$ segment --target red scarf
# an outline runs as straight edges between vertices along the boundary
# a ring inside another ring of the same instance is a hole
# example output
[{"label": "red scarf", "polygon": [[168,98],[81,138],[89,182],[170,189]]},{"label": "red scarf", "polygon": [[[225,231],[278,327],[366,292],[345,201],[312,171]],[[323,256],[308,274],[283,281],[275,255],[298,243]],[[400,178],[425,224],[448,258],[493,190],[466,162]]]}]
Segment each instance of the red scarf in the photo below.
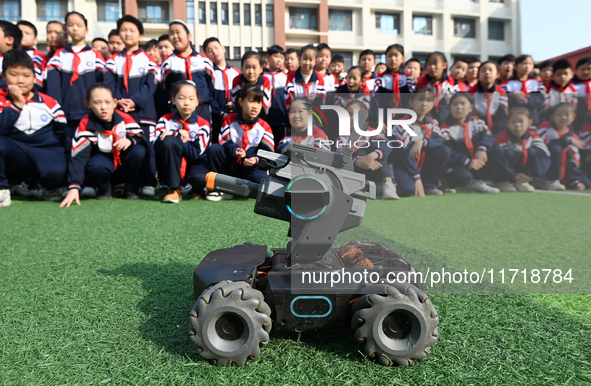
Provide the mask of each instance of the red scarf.
[{"label": "red scarf", "polygon": [[119,142],[120,138],[117,132],[116,127],[111,130],[107,130],[103,131],[103,134],[114,137],[113,138],[113,155],[114,165],[114,169],[115,171],[120,164],[121,166],[121,161],[120,152],[114,145],[118,140]]},{"label": "red scarf", "polygon": [[181,54],[177,54],[178,57],[185,60],[185,76],[187,80],[191,80],[192,82],[191,65],[191,58],[192,56],[190,55],[186,57],[182,56]]},{"label": "red scarf", "polygon": [[226,72],[231,69],[229,68],[225,67],[227,68],[220,68],[223,74],[224,80],[225,93],[225,97],[226,101],[230,101],[231,99],[231,91],[229,83],[229,79],[227,74]]},{"label": "red scarf", "polygon": [[467,148],[470,154],[472,160],[475,156],[474,147],[470,133],[470,130],[469,125],[470,121],[467,121],[462,124],[463,128],[464,136],[464,141]]},{"label": "red scarf", "polygon": [[[417,121],[416,123],[423,129],[424,129],[424,138],[430,138],[432,134],[432,130],[426,124],[422,124]],[[417,159],[417,163],[419,168],[419,171],[422,171],[422,168],[425,161],[424,150],[422,150]]]},{"label": "red scarf", "polygon": [[[187,165],[187,161],[185,157],[182,157],[180,171],[181,179],[184,179],[186,175]],[[177,121],[183,125],[183,128],[178,130],[186,130],[190,135],[190,132],[189,123],[179,118]]]},{"label": "red scarf", "polygon": [[528,154],[527,143],[527,139],[522,139],[524,140],[521,140],[522,151],[523,159],[523,167],[525,167],[527,163],[528,159]]},{"label": "red scarf", "polygon": [[72,67],[73,71],[72,76],[70,81],[70,85],[74,85],[73,84],[79,77],[79,69],[80,61],[79,52],[76,52],[72,50],[72,54],[74,55]]},{"label": "red scarf", "polygon": [[128,81],[129,75],[131,71],[132,65],[132,61],[131,57],[133,53],[129,53],[125,52],[127,53],[122,53],[126,56],[123,71],[123,81],[126,91],[129,91],[128,86]]}]

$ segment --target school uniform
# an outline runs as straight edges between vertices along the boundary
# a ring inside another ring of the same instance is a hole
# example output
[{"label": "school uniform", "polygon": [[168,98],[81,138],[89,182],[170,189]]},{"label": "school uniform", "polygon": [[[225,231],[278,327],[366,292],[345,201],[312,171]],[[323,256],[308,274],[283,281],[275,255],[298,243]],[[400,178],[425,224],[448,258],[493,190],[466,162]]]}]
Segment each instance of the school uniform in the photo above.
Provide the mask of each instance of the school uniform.
[{"label": "school uniform", "polygon": [[[408,100],[403,100],[400,93],[411,93],[410,85],[412,82],[410,77],[405,74],[403,70],[395,72],[387,71],[377,76],[374,82],[373,97],[370,106],[368,122],[370,126],[375,127],[381,126],[381,124],[387,122],[386,113],[387,115],[387,109],[392,108],[404,107],[408,104]],[[383,109],[380,117],[379,109]]]},{"label": "school uniform", "polygon": [[323,78],[324,86],[326,93],[329,93],[334,92],[339,85],[339,79],[327,69],[325,73],[319,75]]},{"label": "school uniform", "polygon": [[[153,139],[157,118],[154,100],[154,96],[157,86],[158,65],[153,58],[141,48],[129,54],[126,49],[112,56],[107,62],[104,80],[113,92],[116,99],[128,98],[135,102],[135,110],[127,113],[141,126],[145,138]],[[142,165],[141,182],[142,186],[156,186],[156,168],[153,141],[146,141],[145,144],[147,152],[146,165]]]},{"label": "school uniform", "polygon": [[46,57],[45,53],[42,52],[31,47],[21,47],[21,49],[27,53],[31,58],[33,60],[35,77],[35,88],[39,91],[43,91],[44,80],[43,69],[43,64]]},{"label": "school uniform", "polygon": [[104,77],[105,64],[101,53],[87,45],[78,51],[69,44],[67,46],[58,50],[48,62],[46,85],[47,94],[56,100],[62,107],[65,113],[68,124],[65,134],[65,144],[68,148],[80,121],[88,114],[85,104],[86,90],[92,84],[103,81]]},{"label": "school uniform", "polygon": [[306,146],[313,147],[326,150],[330,150],[330,146],[328,138],[326,134],[323,130],[318,127],[314,126],[312,135],[308,135],[306,131],[301,134],[296,132],[292,132],[292,134],[283,138],[279,143],[277,150],[278,153],[282,153],[282,152],[289,143],[294,143]]},{"label": "school uniform", "polygon": [[196,111],[198,115],[206,119],[211,125],[212,119],[212,111],[220,111],[216,101],[213,97],[214,91],[214,74],[213,65],[209,59],[204,55],[194,50],[186,58],[176,51],[163,62],[161,66],[161,81],[170,98],[175,84],[182,80],[190,80],[195,83],[198,91],[199,99],[199,105]]},{"label": "school uniform", "polygon": [[[437,189],[442,174],[450,157],[452,152],[450,148],[444,145],[444,143],[438,121],[428,115],[421,121],[417,121],[410,126],[417,136],[412,136],[400,126],[394,126],[393,133],[394,137],[402,143],[402,147],[393,149],[390,159],[394,167],[394,174],[396,182],[398,195],[402,197],[411,196],[415,194],[415,182],[421,178],[425,189]],[[410,157],[410,149],[419,141],[423,141],[423,145],[421,153],[417,159]]]},{"label": "school uniform", "polygon": [[240,115],[234,113],[227,116],[224,121],[218,142],[218,144],[213,144],[208,148],[207,153],[211,170],[218,173],[228,174],[235,177],[247,179],[254,182],[259,183],[262,178],[268,177],[268,173],[258,169],[256,165],[249,167],[244,166],[241,159],[235,158],[235,153],[236,149],[241,148],[246,151],[246,158],[256,157],[257,150],[261,149],[274,152],[274,143],[273,132],[267,123],[262,119],[258,117],[249,122],[245,122]]},{"label": "school uniform", "polygon": [[503,156],[494,177],[494,182],[505,182],[503,181],[515,182],[515,176],[519,173],[523,173],[534,178],[545,176],[551,164],[550,153],[542,138],[536,134],[536,129],[533,125],[519,138],[506,129],[498,135],[495,141],[503,150]]},{"label": "school uniform", "polygon": [[498,85],[494,85],[491,89],[487,90],[479,83],[470,88],[469,93],[473,94],[474,111],[479,117],[485,121],[489,129],[492,133],[495,136],[499,135],[505,128],[508,116],[508,97],[504,90]]},{"label": "school uniform", "polygon": [[233,112],[235,107],[230,110],[226,108],[226,104],[232,101],[231,93],[234,79],[240,75],[240,71],[236,68],[227,64],[223,69],[214,64],[214,82],[213,99],[217,102],[214,104],[216,107],[215,111],[212,111],[213,116],[212,121],[212,140],[217,141],[223,120],[224,116]]},{"label": "school uniform", "polygon": [[[140,168],[146,154],[146,149],[141,144],[145,139],[141,128],[130,115],[115,109],[111,122],[102,121],[92,112],[81,120],[72,141],[71,154],[68,167],[68,184],[70,189],[81,189],[83,185],[97,188],[100,196],[108,191],[111,181],[115,185],[119,183],[125,183],[127,191],[137,193]],[[125,151],[119,151],[112,145],[122,138],[128,138],[132,144]]]},{"label": "school uniform", "polygon": [[66,173],[66,158],[63,146],[63,137],[66,121],[64,113],[57,101],[49,96],[34,90],[34,94],[31,99],[27,99],[25,105],[21,108],[17,107],[6,89],[0,89],[0,189],[7,189],[9,185],[7,174],[15,177],[18,182],[31,178],[41,183],[44,188],[51,190],[64,185]]},{"label": "school uniform", "polygon": [[[373,73],[368,77],[363,78],[363,81],[362,81],[366,88],[372,93],[374,92],[375,88],[375,81],[377,78],[376,74],[374,73]],[[342,85],[345,80],[345,78],[341,84]]]},{"label": "school uniform", "polygon": [[287,74],[280,70],[276,70],[264,69],[263,76],[269,79],[272,91],[272,102],[267,115],[266,120],[273,130],[276,146],[278,145],[278,141],[290,133],[290,126],[288,116],[288,111],[285,103],[284,92],[287,82]]},{"label": "school uniform", "polygon": [[581,129],[587,121],[591,115],[591,79],[586,81],[581,80],[575,75],[571,83],[574,89],[576,90],[578,102],[577,103],[577,116],[575,121],[573,125],[576,132],[580,132]]},{"label": "school uniform", "polygon": [[545,121],[538,127],[537,134],[543,139],[549,150],[551,158],[551,165],[546,175],[549,180],[559,180],[568,188],[573,188],[579,183],[583,183],[587,189],[591,188],[591,180],[580,170],[581,160],[579,149],[571,143],[572,139],[580,139],[571,126],[566,132],[558,132],[550,121]]},{"label": "school uniform", "polygon": [[[159,179],[171,189],[181,187],[183,178],[192,185],[195,192],[205,189],[205,176],[209,170],[205,151],[210,144],[211,134],[210,125],[204,118],[200,117],[194,112],[187,120],[183,120],[178,112],[174,112],[161,117],[156,128],[156,139],[155,146]],[[179,134],[179,130],[185,130],[189,133],[190,141],[183,143]],[[161,139],[161,135],[166,132],[174,133]]]},{"label": "school uniform", "polygon": [[545,98],[544,103],[540,112],[540,121],[542,122],[549,121],[552,108],[561,103],[570,103],[577,106],[578,102],[577,94],[577,90],[570,81],[564,88],[557,85],[552,81],[544,87],[544,94]]},{"label": "school uniform", "polygon": [[434,81],[429,75],[425,74],[418,79],[416,87],[417,90],[423,87],[427,87],[433,91],[436,95],[434,102],[434,110],[432,113],[433,117],[440,122],[444,122],[449,114],[449,104],[452,93],[456,92],[456,84],[454,79],[446,74],[443,75],[442,80]]},{"label": "school uniform", "polygon": [[[545,88],[535,77],[531,77],[523,81],[513,76],[511,79],[501,83],[501,88],[508,94],[509,102],[509,109],[516,107],[526,107],[529,111],[534,126],[538,126],[540,122],[539,111],[542,110],[545,102],[544,92]],[[526,102],[524,105],[511,95],[513,93],[522,93],[526,98]]]},{"label": "school uniform", "polygon": [[366,84],[362,83],[356,92],[351,92],[347,84],[340,85],[335,91],[334,96],[334,101],[335,105],[345,107],[354,100],[359,101],[363,103],[369,111],[371,103],[371,91],[367,88]]},{"label": "school uniform", "polygon": [[306,97],[316,105],[325,100],[326,90],[324,84],[324,78],[315,70],[311,73],[307,83],[304,76],[299,67],[297,70],[288,74],[284,91],[285,102],[287,111],[289,110],[292,98],[299,97]]},{"label": "school uniform", "polygon": [[[263,102],[262,100],[263,107],[261,111],[260,116],[264,118],[268,115],[269,110],[272,104],[272,86],[270,80],[262,75],[259,75],[256,84],[263,92]],[[241,109],[240,108],[239,101],[241,89],[249,83],[242,74],[234,78],[232,86],[231,95],[234,106],[236,113],[240,113]]]},{"label": "school uniform", "polygon": [[[491,134],[485,122],[481,119],[474,115],[469,116],[464,123],[460,123],[450,115],[447,119],[441,126],[441,133],[445,144],[451,148],[452,152],[448,163],[448,167],[444,172],[444,176],[451,188],[465,186],[470,183],[473,179],[485,181],[491,181],[494,174],[500,162],[502,155],[502,150],[499,145],[494,143],[494,138]],[[486,151],[488,160],[485,166],[479,170],[475,171],[468,168],[471,160],[474,159],[475,152],[479,150]]]},{"label": "school uniform", "polygon": [[577,134],[579,138],[585,145],[584,149],[580,149],[581,159],[581,169],[585,174],[589,178],[591,178],[591,123],[585,123]]},{"label": "school uniform", "polygon": [[[393,149],[386,144],[390,140],[382,133],[370,137],[362,136],[357,140],[356,144],[349,143],[350,136],[338,136],[336,143],[336,148],[340,153],[346,147],[356,146],[352,154],[353,160],[354,171],[365,175],[367,179],[376,183],[383,183],[385,178],[390,177],[395,184],[396,181],[393,169],[390,164],[392,161],[391,156]],[[378,170],[363,169],[356,165],[357,160],[361,157],[368,155],[375,152],[377,155],[377,160],[382,165]],[[368,130],[373,131],[374,129],[368,126]]]}]

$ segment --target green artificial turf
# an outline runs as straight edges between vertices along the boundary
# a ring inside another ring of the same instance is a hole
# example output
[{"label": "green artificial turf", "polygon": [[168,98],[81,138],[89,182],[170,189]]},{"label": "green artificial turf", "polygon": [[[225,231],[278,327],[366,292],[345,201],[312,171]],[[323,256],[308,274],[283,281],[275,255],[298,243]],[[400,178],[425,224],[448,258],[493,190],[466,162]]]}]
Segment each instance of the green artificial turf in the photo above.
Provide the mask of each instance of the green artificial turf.
[{"label": "green artificial turf", "polygon": [[[336,384],[591,384],[591,295],[566,293],[565,287],[552,287],[557,294],[531,295],[521,287],[519,295],[444,294],[441,288],[425,288],[440,315],[439,340],[427,358],[407,368],[385,368],[365,359],[350,330],[271,334],[271,340],[257,359],[242,367],[215,367],[200,359],[188,338],[188,314],[194,302],[192,294],[192,270],[209,251],[249,241],[276,247],[286,244],[287,224],[252,214],[254,201],[240,200],[219,202],[185,201],[178,205],[164,205],[154,201],[83,201],[83,206],[60,210],[55,203],[14,201],[12,206],[0,209],[0,382],[8,384],[44,384],[156,383],[165,384]],[[493,196],[459,194],[421,199],[411,198],[396,202],[370,201],[363,226],[340,237],[339,242],[357,238],[369,241],[383,241],[420,269],[443,267],[453,270],[488,266],[500,268],[571,267],[588,286],[590,197],[541,194],[504,194]],[[502,293],[503,285],[494,288]]]}]

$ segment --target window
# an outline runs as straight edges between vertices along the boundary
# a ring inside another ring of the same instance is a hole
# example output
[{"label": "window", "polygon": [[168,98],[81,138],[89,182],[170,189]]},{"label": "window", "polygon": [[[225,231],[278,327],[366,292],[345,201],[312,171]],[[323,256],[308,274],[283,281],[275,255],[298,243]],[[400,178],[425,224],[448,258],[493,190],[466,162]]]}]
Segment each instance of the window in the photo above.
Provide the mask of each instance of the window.
[{"label": "window", "polygon": [[289,7],[289,21],[290,19],[289,27],[293,29],[300,29],[317,30],[317,9],[313,8],[309,8]]},{"label": "window", "polygon": [[228,3],[222,3],[221,6],[221,24],[224,25],[228,25],[229,23],[229,7]]},{"label": "window", "polygon": [[240,4],[236,3],[233,3],[232,5],[233,19],[233,25],[240,25]]},{"label": "window", "polygon": [[504,0],[488,0],[489,3],[504,3]]},{"label": "window", "polygon": [[233,52],[234,59],[236,59],[240,60],[241,58],[241,51],[240,47],[234,47]]},{"label": "window", "polygon": [[169,23],[169,9],[170,3],[164,1],[160,2],[150,1],[138,1],[138,16],[140,20],[145,23]]},{"label": "window", "polygon": [[455,18],[454,21],[454,37],[472,38],[476,38],[475,24],[475,20],[471,19]]},{"label": "window", "polygon": [[0,4],[0,11],[2,9],[3,19],[10,21],[19,21],[21,18],[20,5],[20,1],[4,1],[3,4]]},{"label": "window", "polygon": [[206,24],[206,3],[204,2],[199,2],[198,7],[198,12],[199,24]]},{"label": "window", "polygon": [[210,2],[210,23],[216,25],[217,23],[217,2]]},{"label": "window", "polygon": [[195,5],[194,1],[187,1],[187,23],[192,24],[196,23],[195,22]]},{"label": "window", "polygon": [[352,11],[348,10],[337,10],[329,9],[329,25],[327,29],[337,31],[352,31]]},{"label": "window", "polygon": [[225,50],[225,59],[230,59],[229,55],[230,51],[230,47],[228,46],[224,46]]},{"label": "window", "polygon": [[413,34],[416,35],[430,36],[433,35],[433,21],[431,16],[413,16]]},{"label": "window", "polygon": [[266,7],[266,26],[269,27],[273,27],[274,25],[274,11],[273,4],[267,4]]},{"label": "window", "polygon": [[250,4],[244,4],[244,12],[243,10],[244,18],[244,25],[246,26],[250,26],[251,24],[251,9]]},{"label": "window", "polygon": [[[38,20],[40,21],[61,20],[67,12],[67,2],[63,1],[37,1],[37,10]],[[118,19],[118,13],[117,16]]]},{"label": "window", "polygon": [[491,40],[504,41],[505,39],[505,22],[501,21],[488,20],[488,39]]},{"label": "window", "polygon": [[118,2],[108,1],[97,1],[97,20],[100,22],[115,22],[118,20],[120,11]]},{"label": "window", "polygon": [[393,34],[397,35],[400,30],[400,14],[394,14],[376,13],[376,33],[385,34]]},{"label": "window", "polygon": [[262,8],[261,4],[255,4],[255,26],[262,26]]}]

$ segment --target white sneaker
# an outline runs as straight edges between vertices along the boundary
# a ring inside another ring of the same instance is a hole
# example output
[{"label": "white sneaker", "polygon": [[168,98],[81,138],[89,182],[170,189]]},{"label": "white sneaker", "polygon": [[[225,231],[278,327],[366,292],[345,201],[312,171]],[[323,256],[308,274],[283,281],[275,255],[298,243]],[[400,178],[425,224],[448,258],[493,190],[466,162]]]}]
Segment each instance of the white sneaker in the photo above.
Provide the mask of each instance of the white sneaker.
[{"label": "white sneaker", "polygon": [[208,192],[205,198],[206,200],[213,201],[229,200],[234,199],[232,195],[220,192]]},{"label": "white sneaker", "polygon": [[97,196],[97,192],[95,188],[86,186],[87,187],[83,187],[80,193],[80,197],[87,198],[96,198]]},{"label": "white sneaker", "polygon": [[498,188],[492,187],[486,184],[486,182],[481,180],[474,180],[466,186],[467,190],[470,192],[474,193],[493,194],[497,194],[501,191]]},{"label": "white sneaker", "polygon": [[155,187],[151,186],[144,186],[140,188],[140,194],[143,196],[150,197],[154,197],[155,195],[155,191],[156,191]]},{"label": "white sneaker", "polygon": [[11,197],[10,190],[8,189],[0,189],[0,207],[6,207],[10,205],[11,205]]},{"label": "white sneaker", "polygon": [[546,182],[544,189],[550,191],[562,191],[566,190],[566,187],[558,180],[550,180]]},{"label": "white sneaker", "polygon": [[495,183],[495,186],[502,192],[515,192],[517,191],[516,186],[515,186],[511,183],[508,181],[502,181],[504,182],[499,182]]},{"label": "white sneaker", "polygon": [[382,184],[383,193],[382,194],[382,199],[385,200],[397,200],[400,198],[397,193],[396,186],[392,181],[387,181]]},{"label": "white sneaker", "polygon": [[521,192],[534,192],[537,190],[528,182],[516,182],[516,184],[515,185],[517,190]]}]

